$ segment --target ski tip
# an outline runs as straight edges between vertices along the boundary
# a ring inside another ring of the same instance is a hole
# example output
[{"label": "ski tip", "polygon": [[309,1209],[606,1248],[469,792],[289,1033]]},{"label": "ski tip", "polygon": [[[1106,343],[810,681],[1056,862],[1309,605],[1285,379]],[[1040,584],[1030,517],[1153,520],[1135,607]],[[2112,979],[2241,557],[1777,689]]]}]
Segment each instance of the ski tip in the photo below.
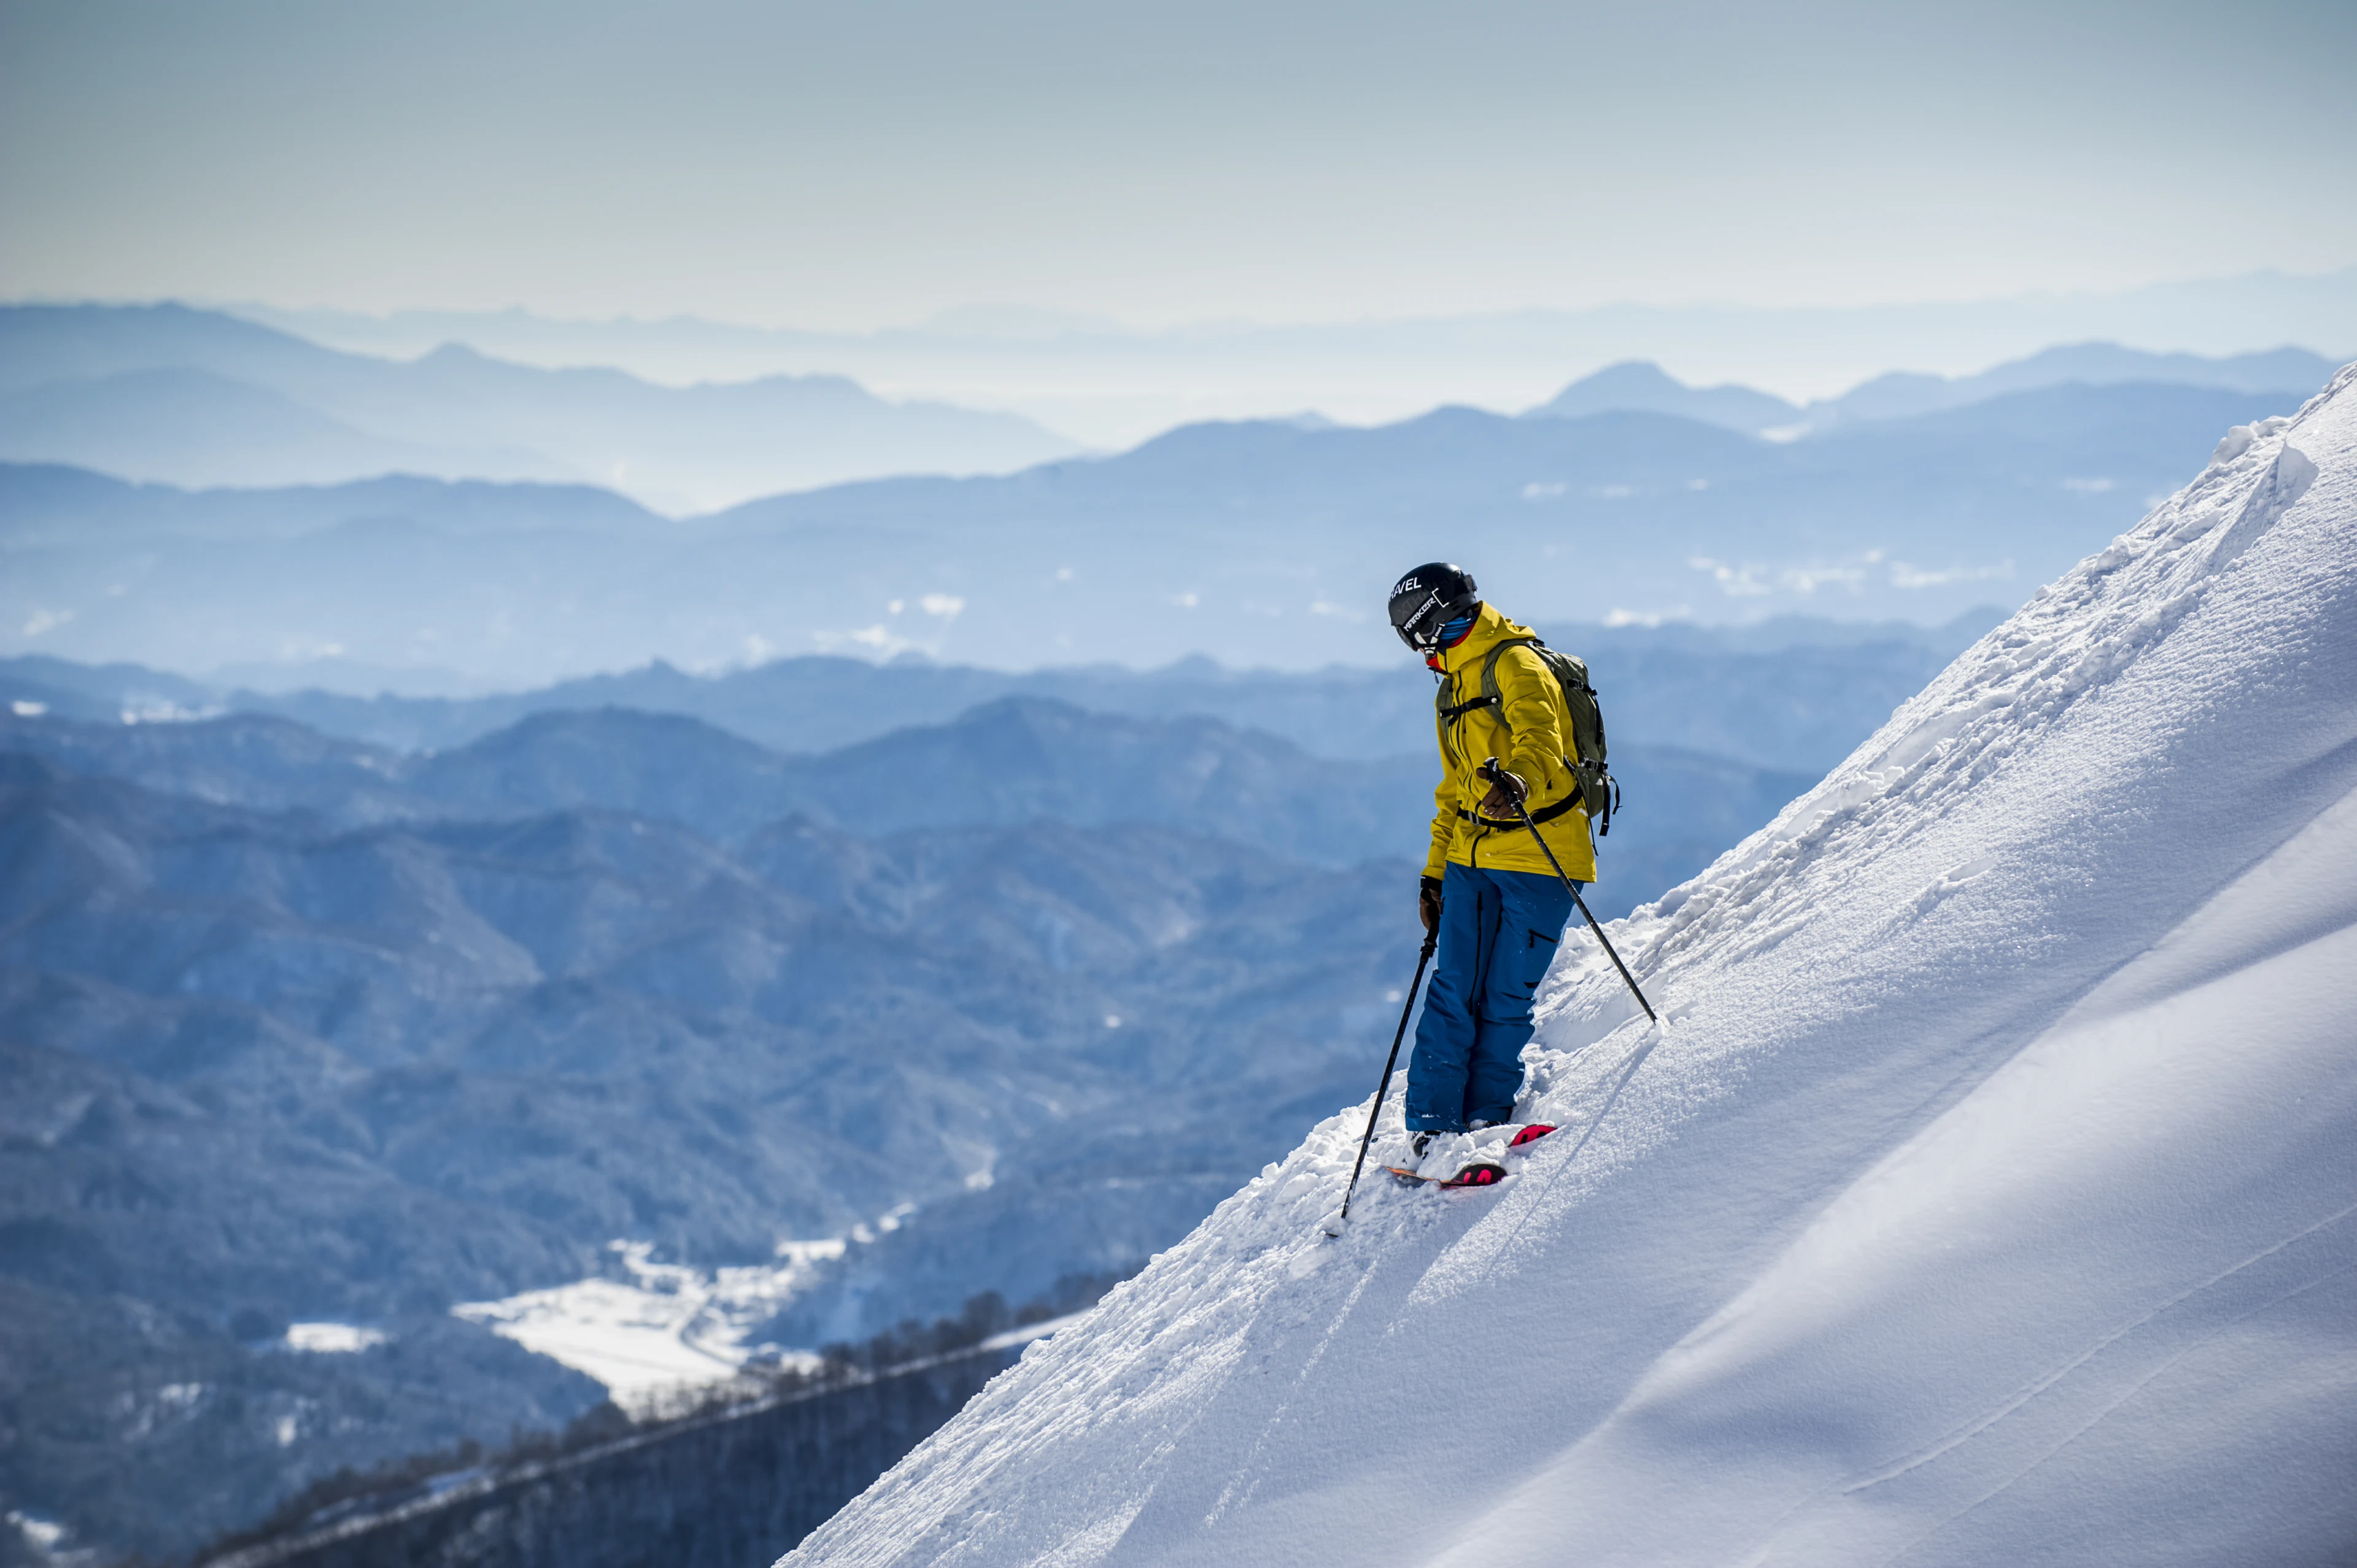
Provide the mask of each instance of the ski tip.
[{"label": "ski tip", "polygon": [[1510,1173],[1501,1166],[1491,1162],[1478,1162],[1466,1167],[1451,1177],[1438,1184],[1445,1188],[1456,1189],[1493,1186],[1504,1180]]},{"label": "ski tip", "polygon": [[1478,1161],[1461,1169],[1453,1176],[1445,1178],[1428,1176],[1397,1166],[1384,1166],[1385,1170],[1405,1182],[1450,1190],[1492,1186],[1505,1179],[1511,1173],[1502,1166],[1490,1161]]}]

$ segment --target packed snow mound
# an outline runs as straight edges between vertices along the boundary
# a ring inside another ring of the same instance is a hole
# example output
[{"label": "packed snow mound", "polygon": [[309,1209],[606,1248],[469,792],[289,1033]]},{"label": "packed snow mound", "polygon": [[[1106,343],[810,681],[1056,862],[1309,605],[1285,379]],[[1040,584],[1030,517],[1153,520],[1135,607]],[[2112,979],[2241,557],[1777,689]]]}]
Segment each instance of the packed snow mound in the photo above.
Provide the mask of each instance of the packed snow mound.
[{"label": "packed snow mound", "polygon": [[[810,1564],[2171,1564],[2348,1563],[2357,1546],[2357,366],[2295,416],[2232,431],[2198,479],[1972,649],[1816,789],[1695,881],[1613,929],[1665,1021],[1647,1026],[1590,939],[1571,938],[1544,993],[1523,1115],[1560,1124],[1500,1187],[1460,1192],[1364,1183],[1340,1240],[1326,1238],[1367,1108],[1335,1115],[1074,1329],[1039,1348],[785,1561]],[[1396,1094],[1376,1150],[1400,1157]]]}]

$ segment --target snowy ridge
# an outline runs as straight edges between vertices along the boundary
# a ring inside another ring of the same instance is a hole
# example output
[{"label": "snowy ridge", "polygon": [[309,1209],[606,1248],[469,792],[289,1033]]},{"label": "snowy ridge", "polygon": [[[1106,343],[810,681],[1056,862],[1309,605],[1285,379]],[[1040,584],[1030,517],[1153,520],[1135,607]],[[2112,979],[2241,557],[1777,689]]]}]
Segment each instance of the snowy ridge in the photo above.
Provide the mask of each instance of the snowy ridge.
[{"label": "snowy ridge", "polygon": [[1544,994],[1526,1116],[1561,1124],[1505,1185],[1469,1194],[1364,1186],[1344,1236],[1324,1240],[1365,1107],[1338,1113],[1075,1328],[1036,1350],[787,1560],[810,1563],[2165,1563],[2345,1562],[2357,1527],[2357,366],[2293,417],[2232,431],[2195,481],[1975,646],[1818,787],[1701,876],[1615,928],[1666,1023],[1647,1027],[1592,942],[1571,939]]}]

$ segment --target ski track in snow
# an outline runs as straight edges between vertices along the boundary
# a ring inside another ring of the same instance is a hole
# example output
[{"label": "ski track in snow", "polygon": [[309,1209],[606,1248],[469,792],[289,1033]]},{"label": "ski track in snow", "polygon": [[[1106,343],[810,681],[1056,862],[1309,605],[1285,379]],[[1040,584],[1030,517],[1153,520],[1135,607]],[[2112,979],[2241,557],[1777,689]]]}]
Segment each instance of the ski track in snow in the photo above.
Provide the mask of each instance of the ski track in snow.
[{"label": "ski track in snow", "polygon": [[[1363,1178],[1344,1235],[1327,1240],[1367,1105],[1339,1112],[1069,1333],[1039,1347],[785,1561],[811,1564],[1662,1563],[2303,1563],[2347,1561],[2357,1526],[2357,366],[2295,416],[2235,429],[2194,481],[1972,648],[1824,781],[1699,877],[1615,926],[1615,940],[1664,1018],[1647,1026],[1592,939],[1570,938],[1543,994],[1523,1115],[1559,1124],[1499,1187],[1448,1194]],[[1369,1165],[1402,1149],[1395,1093]]]}]

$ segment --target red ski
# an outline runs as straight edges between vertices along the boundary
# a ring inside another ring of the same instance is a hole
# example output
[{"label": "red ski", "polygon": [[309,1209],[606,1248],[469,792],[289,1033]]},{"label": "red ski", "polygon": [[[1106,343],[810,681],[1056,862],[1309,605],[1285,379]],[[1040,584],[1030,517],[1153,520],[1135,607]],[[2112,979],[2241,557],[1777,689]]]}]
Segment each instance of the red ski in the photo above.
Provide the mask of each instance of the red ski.
[{"label": "red ski", "polygon": [[1502,1166],[1488,1162],[1474,1162],[1449,1177],[1427,1176],[1402,1167],[1385,1166],[1386,1171],[1397,1177],[1414,1184],[1433,1185],[1445,1188],[1456,1188],[1494,1185],[1508,1174]]},{"label": "red ski", "polygon": [[[1505,1167],[1491,1160],[1475,1160],[1448,1177],[1428,1176],[1402,1167],[1387,1165],[1383,1168],[1390,1174],[1412,1184],[1435,1186],[1444,1188],[1461,1188],[1494,1185],[1509,1174]],[[1510,1150],[1519,1149],[1556,1130],[1552,1124],[1535,1123],[1519,1128],[1506,1147]]]}]

